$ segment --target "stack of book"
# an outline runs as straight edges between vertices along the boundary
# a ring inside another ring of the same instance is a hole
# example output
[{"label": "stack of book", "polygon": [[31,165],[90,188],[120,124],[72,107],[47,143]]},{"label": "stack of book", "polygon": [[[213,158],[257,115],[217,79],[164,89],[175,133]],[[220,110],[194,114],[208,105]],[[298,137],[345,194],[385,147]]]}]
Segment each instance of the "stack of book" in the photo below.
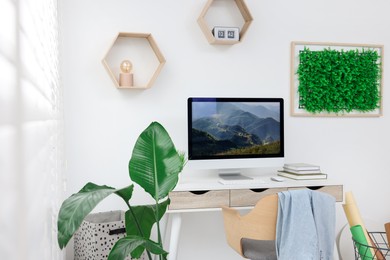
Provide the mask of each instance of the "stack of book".
[{"label": "stack of book", "polygon": [[299,180],[323,179],[327,179],[327,174],[321,172],[320,167],[321,166],[304,163],[287,163],[289,164],[284,164],[283,169],[278,171],[278,175],[289,178]]}]

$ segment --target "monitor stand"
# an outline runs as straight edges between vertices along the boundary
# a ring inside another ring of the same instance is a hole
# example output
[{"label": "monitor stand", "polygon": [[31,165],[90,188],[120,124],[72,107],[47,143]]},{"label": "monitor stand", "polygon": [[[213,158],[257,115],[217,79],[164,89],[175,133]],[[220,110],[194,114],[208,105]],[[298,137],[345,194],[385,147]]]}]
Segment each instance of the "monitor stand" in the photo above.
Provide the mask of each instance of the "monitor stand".
[{"label": "monitor stand", "polygon": [[233,169],[229,170],[223,169],[225,170],[219,171],[219,177],[223,180],[229,181],[242,180],[252,180],[253,178],[243,175],[241,173],[240,169]]},{"label": "monitor stand", "polygon": [[253,178],[246,176],[242,175],[238,173],[239,174],[219,174],[219,177],[224,180],[228,181],[243,180],[252,180]]}]

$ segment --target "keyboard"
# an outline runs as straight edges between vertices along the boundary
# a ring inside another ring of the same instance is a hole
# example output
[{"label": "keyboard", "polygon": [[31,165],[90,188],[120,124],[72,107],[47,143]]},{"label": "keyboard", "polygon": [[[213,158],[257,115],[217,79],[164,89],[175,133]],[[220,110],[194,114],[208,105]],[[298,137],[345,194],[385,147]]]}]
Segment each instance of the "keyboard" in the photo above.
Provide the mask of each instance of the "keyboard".
[{"label": "keyboard", "polygon": [[219,182],[220,183],[224,185],[233,185],[242,186],[240,185],[248,186],[252,186],[264,184],[266,183],[266,181],[259,179],[252,179],[234,180],[228,180],[220,179]]}]

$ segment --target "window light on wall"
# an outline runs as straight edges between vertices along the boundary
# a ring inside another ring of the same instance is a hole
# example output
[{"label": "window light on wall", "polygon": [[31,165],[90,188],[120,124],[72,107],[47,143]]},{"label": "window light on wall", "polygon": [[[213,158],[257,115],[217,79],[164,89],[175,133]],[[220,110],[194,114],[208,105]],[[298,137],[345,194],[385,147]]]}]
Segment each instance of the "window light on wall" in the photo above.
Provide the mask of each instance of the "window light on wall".
[{"label": "window light on wall", "polygon": [[0,259],[63,259],[62,253],[58,249],[56,238],[56,216],[62,196],[63,178],[63,133],[62,98],[58,72],[58,37],[57,0],[3,0],[0,9],[0,142],[0,182],[2,186],[0,190]]}]

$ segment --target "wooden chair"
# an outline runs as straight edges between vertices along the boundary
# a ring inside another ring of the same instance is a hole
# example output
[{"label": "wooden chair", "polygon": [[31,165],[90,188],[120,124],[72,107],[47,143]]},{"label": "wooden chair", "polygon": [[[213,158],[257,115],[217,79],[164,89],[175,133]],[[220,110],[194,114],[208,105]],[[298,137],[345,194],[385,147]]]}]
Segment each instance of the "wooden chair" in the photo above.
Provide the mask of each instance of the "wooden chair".
[{"label": "wooden chair", "polygon": [[228,244],[239,254],[243,257],[248,257],[244,255],[242,244],[242,239],[245,238],[257,240],[275,240],[276,234],[276,226],[278,206],[278,194],[271,194],[273,195],[268,195],[258,201],[254,208],[247,214],[242,216],[240,214],[237,210],[227,207],[222,207],[222,211],[223,215],[225,232]]}]

